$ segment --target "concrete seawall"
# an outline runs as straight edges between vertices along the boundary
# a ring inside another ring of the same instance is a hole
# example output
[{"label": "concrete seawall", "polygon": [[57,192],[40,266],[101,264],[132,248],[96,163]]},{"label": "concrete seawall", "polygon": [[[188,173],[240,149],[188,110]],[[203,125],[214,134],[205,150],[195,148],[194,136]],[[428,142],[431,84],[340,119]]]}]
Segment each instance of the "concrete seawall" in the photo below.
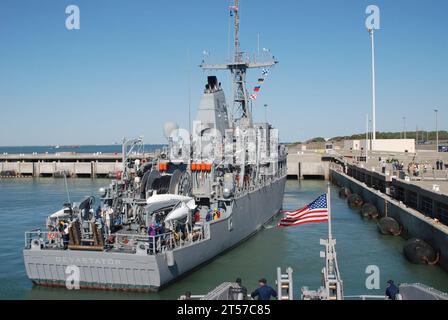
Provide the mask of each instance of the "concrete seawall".
[{"label": "concrete seawall", "polygon": [[100,162],[96,161],[88,162],[64,162],[55,161],[51,162],[36,162],[32,163],[26,162],[0,162],[0,172],[13,172],[17,176],[28,176],[32,177],[47,176],[53,176],[60,172],[66,172],[68,176],[76,177],[80,176],[93,177],[98,177],[107,176],[122,170],[121,162]]},{"label": "concrete seawall", "polygon": [[323,161],[323,157],[325,157],[325,154],[313,152],[296,152],[292,151],[288,153],[287,162],[288,174],[288,178],[292,179],[298,179],[300,180],[310,178],[321,178],[327,180],[329,179],[329,161]]},{"label": "concrete seawall", "polygon": [[[107,177],[123,170],[122,165],[122,158],[121,154],[103,154],[71,153],[57,153],[55,154],[31,154],[9,155],[0,155],[0,177],[4,176],[11,177],[38,177],[55,176],[61,173],[64,173],[71,177]],[[146,154],[131,154],[130,159],[139,159],[143,161],[151,158],[155,155],[148,153]]]},{"label": "concrete seawall", "polygon": [[[6,174],[10,177],[48,177],[58,175],[58,173],[64,172],[71,177],[103,177],[113,175],[122,170],[122,157],[121,153],[87,154],[89,153],[56,153],[52,154],[22,154],[0,155],[0,177]],[[288,170],[288,177],[294,179],[319,178],[329,180],[329,161],[322,161],[325,154],[313,152],[293,152],[288,154],[287,162]],[[156,157],[157,153],[148,153],[146,154],[134,154],[129,157],[132,159],[148,159]]]},{"label": "concrete seawall", "polygon": [[376,206],[379,212],[381,217],[388,216],[393,218],[399,222],[403,229],[402,237],[406,239],[413,238],[418,238],[423,240],[430,244],[434,249],[440,252],[440,261],[439,265],[446,271],[448,271],[448,227],[442,224],[436,222],[431,218],[426,216],[415,210],[404,205],[404,204],[377,190],[370,188],[365,184],[359,181],[333,169],[330,169],[330,180],[339,186],[348,188],[354,193],[359,194],[365,202],[369,202]]}]

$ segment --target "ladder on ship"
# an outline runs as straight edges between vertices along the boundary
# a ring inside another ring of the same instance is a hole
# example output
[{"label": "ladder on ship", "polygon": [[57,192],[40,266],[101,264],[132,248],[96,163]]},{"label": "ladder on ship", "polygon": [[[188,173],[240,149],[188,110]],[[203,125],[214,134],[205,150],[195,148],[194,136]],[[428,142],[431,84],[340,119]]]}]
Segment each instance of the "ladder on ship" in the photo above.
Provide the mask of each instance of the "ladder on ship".
[{"label": "ladder on ship", "polygon": [[293,280],[292,275],[294,270],[290,267],[286,269],[286,273],[283,274],[281,269],[279,266],[277,269],[277,282],[278,300],[293,300]]}]

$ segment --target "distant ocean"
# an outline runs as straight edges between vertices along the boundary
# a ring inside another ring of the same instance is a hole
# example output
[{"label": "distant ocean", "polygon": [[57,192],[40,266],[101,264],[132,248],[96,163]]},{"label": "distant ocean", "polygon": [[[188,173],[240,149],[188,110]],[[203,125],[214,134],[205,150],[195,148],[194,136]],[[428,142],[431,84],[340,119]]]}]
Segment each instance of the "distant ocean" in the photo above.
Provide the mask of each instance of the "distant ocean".
[{"label": "distant ocean", "polygon": [[[121,153],[121,145],[117,144],[115,145],[82,145],[74,147],[72,146],[60,146],[58,149],[54,146],[0,146],[0,154],[6,153],[11,154],[17,154],[48,153],[66,152],[87,153],[94,153],[98,152],[105,153]],[[143,146],[143,152],[153,152],[161,149],[165,146],[161,144],[147,144]]]}]

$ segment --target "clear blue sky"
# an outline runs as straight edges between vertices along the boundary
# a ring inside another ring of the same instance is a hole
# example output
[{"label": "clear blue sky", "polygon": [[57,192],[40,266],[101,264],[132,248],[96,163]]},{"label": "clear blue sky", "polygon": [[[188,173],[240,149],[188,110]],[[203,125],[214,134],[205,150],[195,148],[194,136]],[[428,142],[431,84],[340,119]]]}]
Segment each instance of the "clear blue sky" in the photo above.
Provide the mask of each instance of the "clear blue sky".
[{"label": "clear blue sky", "polygon": [[[204,50],[209,50],[213,58],[226,58],[229,21],[228,0],[153,1],[145,0],[0,0],[0,145],[95,144],[110,144],[126,136],[144,135],[147,143],[163,143],[162,124],[171,119],[188,129],[188,74],[191,69],[192,111],[197,107],[207,74],[198,68]],[[371,107],[370,39],[364,25],[366,5],[375,4],[381,8],[381,30],[376,33],[378,95],[377,129],[383,131],[399,131],[402,127],[402,117],[406,115],[408,128],[434,129],[434,107],[438,106],[440,127],[445,129],[448,107],[448,0],[376,0],[292,0],[272,1],[240,0],[242,50],[256,52],[258,32],[262,47],[268,47],[280,62],[272,71],[254,107],[255,120],[264,120],[263,104],[267,103],[270,121],[279,128],[281,141],[297,141],[316,136],[328,137],[365,131],[365,118]],[[81,11],[81,30],[69,31],[65,28],[65,7],[70,4],[77,4]],[[219,73],[222,82],[228,87],[229,80],[225,73]],[[260,73],[255,71],[249,78],[249,88]],[[188,51],[192,54],[189,64]]]}]

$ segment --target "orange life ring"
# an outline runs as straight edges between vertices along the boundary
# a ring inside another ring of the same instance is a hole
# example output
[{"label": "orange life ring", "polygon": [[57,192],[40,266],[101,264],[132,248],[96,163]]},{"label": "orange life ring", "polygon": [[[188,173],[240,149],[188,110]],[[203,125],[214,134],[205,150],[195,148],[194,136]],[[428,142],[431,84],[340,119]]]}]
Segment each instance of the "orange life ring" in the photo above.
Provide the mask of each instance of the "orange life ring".
[{"label": "orange life ring", "polygon": [[49,232],[48,235],[48,239],[50,240],[54,240],[56,237],[56,232]]}]

